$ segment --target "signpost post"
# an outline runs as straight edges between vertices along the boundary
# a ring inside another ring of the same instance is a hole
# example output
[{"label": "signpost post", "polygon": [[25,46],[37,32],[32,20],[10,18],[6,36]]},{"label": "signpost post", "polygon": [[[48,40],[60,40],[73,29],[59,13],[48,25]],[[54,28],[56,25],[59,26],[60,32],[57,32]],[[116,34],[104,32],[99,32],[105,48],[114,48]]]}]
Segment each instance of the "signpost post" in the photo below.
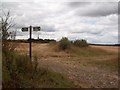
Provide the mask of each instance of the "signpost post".
[{"label": "signpost post", "polygon": [[[23,27],[22,30],[24,32],[28,31],[29,28],[29,37],[30,35],[29,40],[29,52],[30,62],[32,59],[32,26],[28,27]],[[33,27],[33,31],[40,31],[41,28],[39,27]]]},{"label": "signpost post", "polygon": [[32,57],[32,52],[31,54],[32,49],[31,45],[32,43],[32,39],[31,41],[32,34],[31,36],[32,32],[32,26],[30,26],[30,30],[29,34],[30,32],[29,44],[29,49],[30,61]]}]

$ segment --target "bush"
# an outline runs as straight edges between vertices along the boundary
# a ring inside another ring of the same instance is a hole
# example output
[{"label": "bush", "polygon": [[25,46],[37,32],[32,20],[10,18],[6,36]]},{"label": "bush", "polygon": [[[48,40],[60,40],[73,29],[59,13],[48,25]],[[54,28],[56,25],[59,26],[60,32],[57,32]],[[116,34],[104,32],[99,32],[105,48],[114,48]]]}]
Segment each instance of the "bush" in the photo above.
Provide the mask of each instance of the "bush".
[{"label": "bush", "polygon": [[88,46],[87,41],[83,39],[81,40],[76,40],[74,41],[74,45],[80,47],[84,47]]},{"label": "bush", "polygon": [[70,42],[67,37],[63,37],[59,42],[59,46],[60,50],[65,50],[69,48],[70,46]]}]

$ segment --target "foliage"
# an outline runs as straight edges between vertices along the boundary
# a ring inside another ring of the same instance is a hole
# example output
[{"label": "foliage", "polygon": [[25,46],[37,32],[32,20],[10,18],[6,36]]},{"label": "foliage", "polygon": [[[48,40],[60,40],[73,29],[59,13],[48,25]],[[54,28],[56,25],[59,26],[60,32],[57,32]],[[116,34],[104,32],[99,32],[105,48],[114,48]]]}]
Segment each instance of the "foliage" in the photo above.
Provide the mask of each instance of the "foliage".
[{"label": "foliage", "polygon": [[0,16],[0,29],[2,32],[2,49],[5,50],[14,51],[15,47],[16,46],[12,43],[10,43],[9,44],[8,39],[10,35],[10,32],[9,34],[8,30],[15,25],[13,23],[13,19],[10,15],[10,12],[7,12],[6,14],[5,12],[3,16]]},{"label": "foliage", "polygon": [[79,40],[72,41],[68,40],[68,38],[67,37],[63,37],[59,42],[59,49],[62,50],[70,49],[70,46],[73,45],[77,46],[78,47],[84,47],[88,46],[88,45],[87,41],[83,39]]},{"label": "foliage", "polygon": [[38,67],[38,58],[36,57],[35,56],[31,63],[30,58],[26,55],[19,54],[14,52],[10,52],[6,51],[6,53],[3,53],[3,57],[2,62],[3,63],[2,68],[3,71],[2,76],[3,76],[2,78],[3,88],[29,88],[36,87],[34,88],[49,87],[72,87],[73,85],[68,79],[64,78],[64,76],[58,73],[51,71],[48,70],[43,68]]},{"label": "foliage", "polygon": [[[16,45],[7,38],[10,36],[10,32],[9,34],[8,31],[13,25],[13,21],[11,17],[9,11],[7,14],[3,14],[6,16],[1,17],[0,24],[0,29],[2,32],[2,64],[3,64],[2,67],[2,82],[3,88],[19,88],[24,87],[22,88],[33,87],[66,87],[71,87],[71,83],[60,74],[54,73],[44,69],[40,68],[38,68],[38,64],[37,59],[38,61],[37,57],[34,57],[31,62],[30,60],[28,56],[29,55],[24,55],[16,53],[14,50]],[[46,42],[49,42],[51,40],[46,40]]]},{"label": "foliage", "polygon": [[88,46],[87,41],[83,39],[81,40],[76,40],[74,41],[74,45],[80,47],[84,47]]},{"label": "foliage", "polygon": [[[32,42],[39,43],[45,43],[56,42],[56,40],[52,39],[31,39]],[[30,39],[26,40],[29,41],[30,41]],[[25,42],[24,40],[23,42]],[[19,40],[18,39],[18,41],[19,41]]]},{"label": "foliage", "polygon": [[59,49],[61,50],[65,50],[69,48],[70,48],[70,42],[67,37],[63,37],[59,42]]}]

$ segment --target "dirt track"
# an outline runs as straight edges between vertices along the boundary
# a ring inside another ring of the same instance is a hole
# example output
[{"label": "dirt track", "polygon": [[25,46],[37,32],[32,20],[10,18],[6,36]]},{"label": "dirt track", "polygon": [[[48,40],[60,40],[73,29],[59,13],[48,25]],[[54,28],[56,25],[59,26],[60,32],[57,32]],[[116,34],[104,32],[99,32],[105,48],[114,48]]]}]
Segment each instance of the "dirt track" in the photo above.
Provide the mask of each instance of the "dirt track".
[{"label": "dirt track", "polygon": [[[116,61],[117,57],[116,52],[117,54],[117,48],[115,47],[111,47],[110,45],[110,49],[108,46],[91,46],[89,47],[101,49],[107,51],[107,52],[111,52],[114,54],[102,56],[90,57],[78,57],[74,56],[69,53],[63,52],[64,51],[58,52],[54,51],[48,44],[33,44],[33,50],[34,54],[38,56],[39,60],[39,66],[42,67],[61,73],[65,75],[70,79],[73,81],[76,86],[76,87],[89,88],[93,87],[96,88],[116,88],[118,85],[118,76],[117,70],[110,71],[112,70],[110,69],[105,67],[105,68],[99,65],[99,61],[97,65],[96,62],[96,61],[100,60],[101,61],[106,63],[106,61],[107,59],[107,62],[112,61]],[[25,51],[28,50],[26,44],[21,44],[23,45],[18,46],[18,50],[22,50],[22,47],[26,47]],[[96,63],[94,64],[93,64],[94,62]],[[98,67],[99,66],[101,67]]]}]

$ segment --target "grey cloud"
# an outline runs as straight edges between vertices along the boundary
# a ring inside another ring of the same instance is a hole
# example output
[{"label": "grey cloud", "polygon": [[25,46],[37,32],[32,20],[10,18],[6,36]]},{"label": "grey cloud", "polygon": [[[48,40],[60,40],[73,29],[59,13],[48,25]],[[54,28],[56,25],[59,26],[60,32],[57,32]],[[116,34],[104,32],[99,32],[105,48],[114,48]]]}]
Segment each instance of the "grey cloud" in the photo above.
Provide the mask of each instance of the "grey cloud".
[{"label": "grey cloud", "polygon": [[12,9],[16,9],[14,8],[19,7],[20,3],[14,2],[8,2],[10,3],[6,2],[2,2],[1,4],[2,6],[0,7],[5,8],[9,9],[7,8]]},{"label": "grey cloud", "polygon": [[18,36],[22,36],[27,35],[19,31],[17,31],[16,35]]},{"label": "grey cloud", "polygon": [[118,14],[118,3],[116,2],[112,3],[114,2],[109,3],[107,2],[108,3],[104,2],[96,2],[98,3],[93,3],[89,5],[85,6],[87,7],[85,9],[83,5],[83,8],[80,8],[80,7],[76,10],[75,14],[81,16],[86,16],[95,17],[106,16],[112,14]]},{"label": "grey cloud", "polygon": [[118,3],[118,14],[120,14],[120,0]]},{"label": "grey cloud", "polygon": [[21,24],[18,24],[16,23],[13,28],[16,29],[20,29],[25,26]]},{"label": "grey cloud", "polygon": [[56,30],[54,26],[52,26],[42,25],[41,28],[42,26],[42,31],[47,32],[55,32]]},{"label": "grey cloud", "polygon": [[91,4],[91,2],[71,2],[70,1],[69,6],[76,8],[79,7],[83,6],[81,7],[86,7],[84,6]]},{"label": "grey cloud", "polygon": [[78,33],[76,34],[81,33],[87,33],[92,34],[99,35],[103,32],[99,30],[100,31],[96,30],[94,30],[88,29],[90,30],[82,31],[75,31],[70,33],[76,33],[74,34]]},{"label": "grey cloud", "polygon": [[[83,2],[78,2],[80,3],[74,2],[66,2],[64,3],[14,3],[12,4],[8,3],[4,5],[5,9],[9,10],[11,7],[11,12],[14,17],[15,15],[15,24],[14,29],[19,29],[25,26],[30,26],[28,25],[37,26],[41,26],[41,30],[42,29],[39,33],[40,33],[40,38],[55,38],[56,40],[61,39],[62,36],[67,36],[71,39],[80,39],[85,38],[94,43],[95,42],[99,42],[100,37],[102,37],[101,41],[103,38],[104,40],[104,42],[108,42],[107,40],[107,36],[104,34],[108,34],[109,37],[112,38],[113,42],[114,42],[116,38],[113,38],[112,34],[108,33],[109,32],[116,30],[116,19],[117,21],[116,15],[109,15],[112,14],[116,14],[117,10],[117,3],[93,3],[87,2],[89,3]],[[17,33],[18,33],[17,37],[18,39],[21,38],[21,39],[28,38],[30,34],[21,32],[18,31]],[[38,34],[34,33],[33,37],[38,36]],[[112,17],[108,18],[110,17],[104,17],[108,15]],[[114,34],[114,37],[116,37],[116,34]],[[99,16],[104,16],[102,17],[97,17]],[[99,38],[95,40],[94,38]],[[85,17],[80,17],[83,16]]]},{"label": "grey cloud", "polygon": [[[83,0],[2,0],[2,2],[83,2]],[[84,2],[118,2],[120,0],[84,0]]]}]

